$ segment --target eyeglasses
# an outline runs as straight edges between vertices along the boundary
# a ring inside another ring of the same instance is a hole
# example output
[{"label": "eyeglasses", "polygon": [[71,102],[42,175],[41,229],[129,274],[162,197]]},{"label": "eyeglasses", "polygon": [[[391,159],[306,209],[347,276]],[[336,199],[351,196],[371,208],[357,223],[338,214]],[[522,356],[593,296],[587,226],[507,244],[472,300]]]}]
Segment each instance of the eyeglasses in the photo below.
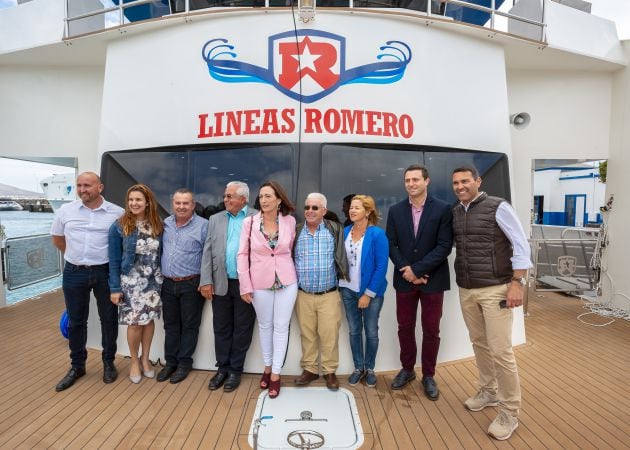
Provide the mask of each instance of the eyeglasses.
[{"label": "eyeglasses", "polygon": [[309,205],[305,205],[304,208],[305,212],[306,211],[310,210],[317,211],[319,210],[319,206],[313,205],[314,206]]}]

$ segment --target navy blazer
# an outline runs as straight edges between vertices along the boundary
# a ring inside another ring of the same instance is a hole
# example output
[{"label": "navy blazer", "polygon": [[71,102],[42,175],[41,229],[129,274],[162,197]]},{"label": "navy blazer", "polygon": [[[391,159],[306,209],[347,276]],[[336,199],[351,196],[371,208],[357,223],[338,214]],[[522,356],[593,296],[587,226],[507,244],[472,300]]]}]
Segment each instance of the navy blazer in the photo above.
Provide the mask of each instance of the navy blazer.
[{"label": "navy blazer", "polygon": [[450,289],[450,278],[447,258],[452,250],[453,242],[451,205],[429,195],[425,203],[418,228],[418,234],[414,238],[413,222],[411,208],[408,197],[391,207],[388,213],[386,233],[390,244],[389,256],[395,266],[394,275],[394,288],[400,291],[407,292],[414,289],[414,285],[403,279],[399,269],[406,266],[411,266],[412,270],[418,278],[428,274],[428,284],[418,285],[422,292],[433,293]]}]

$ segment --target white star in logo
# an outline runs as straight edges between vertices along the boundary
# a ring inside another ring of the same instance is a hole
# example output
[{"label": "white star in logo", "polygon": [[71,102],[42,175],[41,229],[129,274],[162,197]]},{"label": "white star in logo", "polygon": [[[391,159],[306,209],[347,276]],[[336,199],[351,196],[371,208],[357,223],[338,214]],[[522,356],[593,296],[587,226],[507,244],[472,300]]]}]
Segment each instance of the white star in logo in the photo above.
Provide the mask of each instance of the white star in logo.
[{"label": "white star in logo", "polygon": [[309,49],[309,45],[306,41],[304,51],[299,55],[293,55],[294,59],[295,57],[301,65],[302,70],[309,68],[315,72],[317,71],[315,67],[315,61],[321,57],[321,54],[312,54]]}]

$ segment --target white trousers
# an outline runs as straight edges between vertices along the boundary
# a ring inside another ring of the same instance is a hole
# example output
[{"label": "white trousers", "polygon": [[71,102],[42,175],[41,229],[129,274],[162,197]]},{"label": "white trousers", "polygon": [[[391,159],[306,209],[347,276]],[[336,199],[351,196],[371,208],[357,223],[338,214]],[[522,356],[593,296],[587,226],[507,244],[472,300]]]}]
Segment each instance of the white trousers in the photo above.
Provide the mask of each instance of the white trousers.
[{"label": "white trousers", "polygon": [[253,290],[253,305],[256,312],[259,328],[259,334],[263,358],[265,366],[272,366],[272,373],[279,374],[283,365],[288,345],[289,327],[297,294],[298,287],[296,282],[280,290]]}]

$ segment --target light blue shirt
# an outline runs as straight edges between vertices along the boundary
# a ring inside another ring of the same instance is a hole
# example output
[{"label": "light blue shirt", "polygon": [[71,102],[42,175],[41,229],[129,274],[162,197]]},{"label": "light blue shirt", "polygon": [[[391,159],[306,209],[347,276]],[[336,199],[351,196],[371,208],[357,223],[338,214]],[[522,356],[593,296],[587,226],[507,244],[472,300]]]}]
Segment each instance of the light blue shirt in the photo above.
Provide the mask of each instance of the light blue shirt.
[{"label": "light blue shirt", "polygon": [[207,234],[208,224],[207,220],[194,214],[186,224],[177,228],[174,215],[167,217],[164,222],[163,245],[163,250],[161,262],[162,274],[169,278],[199,275],[201,270],[201,263],[204,245]]},{"label": "light blue shirt", "polygon": [[324,292],[337,286],[337,276],[334,258],[335,245],[334,238],[322,221],[317,228],[314,234],[311,234],[306,224],[297,238],[295,254],[295,264],[300,288],[307,292]]},{"label": "light blue shirt", "polygon": [[92,209],[85,206],[81,200],[76,200],[62,206],[55,215],[51,228],[51,235],[56,236],[61,236],[65,238],[66,248],[64,254],[64,259],[73,265],[101,265],[109,262],[108,251],[108,243],[109,227],[125,212],[122,208],[105,200],[98,208]]},{"label": "light blue shirt", "polygon": [[245,205],[235,216],[228,211],[224,212],[228,218],[228,225],[226,243],[225,265],[228,278],[231,279],[238,279],[237,264],[237,254],[238,252],[243,221],[247,215],[247,205]]}]

